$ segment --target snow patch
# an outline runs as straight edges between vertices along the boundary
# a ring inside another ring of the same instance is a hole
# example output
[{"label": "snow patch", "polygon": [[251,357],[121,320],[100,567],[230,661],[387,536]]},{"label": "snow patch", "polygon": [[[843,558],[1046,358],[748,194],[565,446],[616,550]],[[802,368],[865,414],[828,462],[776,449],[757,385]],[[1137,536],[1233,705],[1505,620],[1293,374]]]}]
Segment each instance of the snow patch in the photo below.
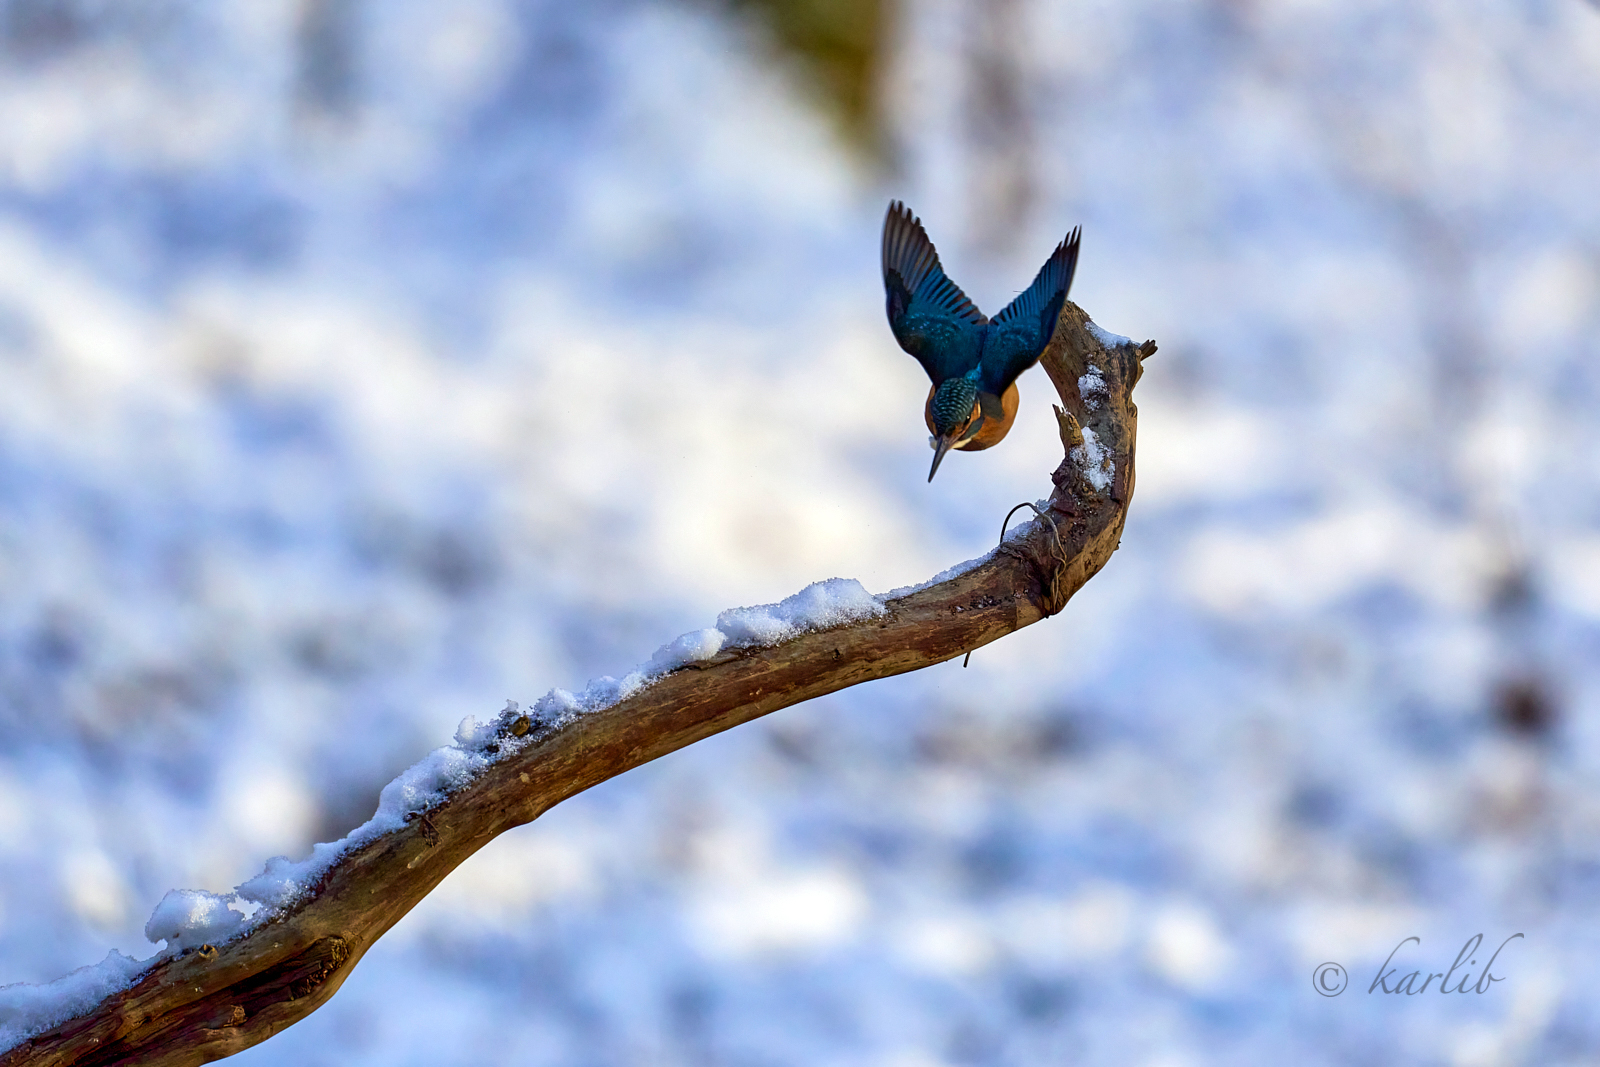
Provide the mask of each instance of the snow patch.
[{"label": "snow patch", "polygon": [[653,672],[665,673],[691,663],[701,662],[712,659],[722,648],[729,638],[720,629],[708,628],[684,634],[658,649],[646,667]]},{"label": "snow patch", "polygon": [[1123,345],[1128,345],[1133,343],[1130,338],[1105,330],[1092,321],[1088,321],[1086,325],[1088,330],[1104,348],[1111,349]]},{"label": "snow patch", "polygon": [[175,889],[169,891],[156,907],[144,928],[145,936],[152,942],[165,940],[167,944],[164,954],[172,955],[208,944],[213,945],[228,940],[240,931],[246,916],[230,908],[236,896],[223,896],[200,890]]},{"label": "snow patch", "polygon": [[766,646],[790,639],[808,630],[822,629],[888,613],[887,609],[856,580],[835,578],[815,583],[778,603],[725,610],[718,616],[717,627],[734,647]]},{"label": "snow patch", "polygon": [[1108,386],[1099,367],[1091,367],[1078,381],[1079,392],[1087,409],[1092,411],[1100,408],[1109,398]]},{"label": "snow patch", "polygon": [[1071,456],[1078,465],[1091,485],[1098,491],[1104,491],[1111,483],[1115,470],[1109,450],[1100,443],[1092,429],[1085,426],[1082,430],[1083,445],[1072,449]]},{"label": "snow patch", "polygon": [[[309,857],[298,862],[281,855],[268,860],[262,873],[236,887],[233,897],[262,906],[249,923],[232,933],[243,934],[267,918],[288,909],[310,892],[327,869],[342,855],[382,835],[403,828],[415,814],[436,806],[483,771],[500,752],[520,747],[514,737],[502,736],[505,719],[521,714],[512,702],[498,720],[481,729],[470,717],[457,731],[458,744],[434,750],[391,781],[381,792],[377,809],[369,820],[338,841],[315,844]],[[499,738],[501,745],[490,747],[490,738]]]},{"label": "snow patch", "polygon": [[957,564],[937,574],[924,582],[908,586],[898,587],[876,597],[879,602],[886,602],[902,598],[924,590],[953,579],[978,567],[993,558],[994,550],[983,555]]},{"label": "snow patch", "polygon": [[44,985],[20,983],[0,987],[0,1052],[4,1052],[26,1040],[90,1010],[106,997],[130,987],[146,968],[147,961],[140,961],[113,950],[100,963],[80,968],[63,977]]}]

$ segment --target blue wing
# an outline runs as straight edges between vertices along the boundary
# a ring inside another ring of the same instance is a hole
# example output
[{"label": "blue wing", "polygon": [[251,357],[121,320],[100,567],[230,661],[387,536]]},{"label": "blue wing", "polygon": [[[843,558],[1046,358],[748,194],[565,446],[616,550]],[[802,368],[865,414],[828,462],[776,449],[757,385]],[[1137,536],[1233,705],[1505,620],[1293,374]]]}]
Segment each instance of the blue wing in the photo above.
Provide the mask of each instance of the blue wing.
[{"label": "blue wing", "polygon": [[891,202],[883,225],[882,266],[890,326],[900,346],[919,361],[935,385],[951,377],[959,377],[978,367],[987,320],[957,285],[944,274],[934,247],[919,221],[902,202]]},{"label": "blue wing", "polygon": [[1050,341],[1073,278],[1079,250],[1080,228],[1075,228],[1057,248],[1038,273],[1032,284],[992,320],[983,349],[980,388],[999,397],[1026,370],[1036,362]]}]

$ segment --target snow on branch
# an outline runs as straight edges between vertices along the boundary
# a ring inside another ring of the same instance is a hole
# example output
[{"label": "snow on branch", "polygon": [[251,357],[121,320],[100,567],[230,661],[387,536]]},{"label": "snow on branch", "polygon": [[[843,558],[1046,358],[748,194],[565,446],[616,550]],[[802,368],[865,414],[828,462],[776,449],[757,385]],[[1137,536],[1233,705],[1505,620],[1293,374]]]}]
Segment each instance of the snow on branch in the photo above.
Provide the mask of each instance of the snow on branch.
[{"label": "snow on branch", "polygon": [[512,704],[488,724],[464,723],[453,745],[437,750],[386,786],[374,817],[338,842],[319,844],[299,863],[279,858],[229,895],[175,889],[160,902],[145,931],[168,947],[144,963],[119,954],[45,986],[8,986],[0,996],[0,1066],[141,1064],[165,1067],[200,1064],[238,1053],[307,1016],[331,998],[366,950],[458,865],[497,836],[602,781],[741,723],[849,686],[945,662],[1058,612],[1117,548],[1134,483],[1136,411],[1130,394],[1155,343],[1137,344],[1100,328],[1069,302],[1042,362],[1062,401],[1057,412],[1064,452],[1050,496],[990,554],[948,570],[924,584],[873,597],[855,581],[831,578],[776,604],[722,612],[715,627],[682,635],[624,678],[602,678],[576,694],[557,689],[526,710]]}]

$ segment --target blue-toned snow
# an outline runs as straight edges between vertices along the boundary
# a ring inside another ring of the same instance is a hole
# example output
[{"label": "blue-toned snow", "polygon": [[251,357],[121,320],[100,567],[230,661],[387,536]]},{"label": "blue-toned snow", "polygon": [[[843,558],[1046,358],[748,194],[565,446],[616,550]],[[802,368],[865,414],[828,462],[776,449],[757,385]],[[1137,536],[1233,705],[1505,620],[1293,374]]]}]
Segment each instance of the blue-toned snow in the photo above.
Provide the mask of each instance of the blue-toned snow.
[{"label": "blue-toned snow", "polygon": [[[335,860],[351,850],[405,826],[409,818],[442,802],[492,763],[521,747],[514,737],[498,736],[497,721],[480,724],[470,715],[456,730],[455,744],[436,749],[382,788],[376,813],[340,840],[315,844],[308,857],[297,861],[282,855],[268,860],[263,871],[224,895],[202,890],[174,889],[165,894],[143,929],[149,942],[166,942],[164,953],[137,965],[115,951],[103,962],[46,985],[11,984],[0,988],[0,1051],[78,1014],[104,996],[137,981],[146,964],[167,954],[226,944],[301,901]],[[724,647],[747,648],[774,645],[813,630],[821,630],[887,614],[888,609],[855,580],[837,578],[815,582],[779,603],[728,609],[718,615],[718,627],[686,633],[658,649],[649,661],[620,680],[607,676],[591,683],[579,694],[556,688],[534,705],[541,727],[561,727],[574,716],[607,708],[682,666],[711,659]],[[515,718],[521,710],[512,701],[500,718]]]},{"label": "blue-toned snow", "polygon": [[[1600,896],[1600,259],[1600,10],[1584,2],[906,4],[885,75],[895,179],[848,155],[753,33],[698,5],[643,2],[176,3],[159,6],[7,4],[0,27],[0,810],[0,982],[50,983],[0,993],[0,1042],[131,978],[164,928],[182,943],[227,932],[226,886],[242,914],[291,900],[309,863],[378,811],[407,812],[471,773],[484,725],[508,697],[556,717],[617,696],[669,662],[717,653],[721,624],[649,652],[733,603],[773,602],[748,631],[788,626],[779,598],[831,573],[890,590],[991,550],[1007,509],[1045,493],[1061,447],[1043,375],[1024,376],[1018,424],[1000,448],[951,457],[927,485],[923,376],[883,323],[876,230],[891,195],[916,207],[953,278],[984,308],[1003,306],[1074,223],[1085,227],[1073,297],[1099,321],[1160,346],[1140,384],[1136,493],[1120,551],[1060,614],[954,664],[860,687],[706,741],[584,794],[482,850],[368,953],[330,1004],[238,1062],[610,1064],[1563,1064],[1593,1056]],[[1501,944],[1488,993],[1403,997],[1365,991],[1391,949],[1408,969],[1444,971],[1472,935]],[[1350,972],[1341,997],[1318,996],[1311,972],[1331,960]]]}]

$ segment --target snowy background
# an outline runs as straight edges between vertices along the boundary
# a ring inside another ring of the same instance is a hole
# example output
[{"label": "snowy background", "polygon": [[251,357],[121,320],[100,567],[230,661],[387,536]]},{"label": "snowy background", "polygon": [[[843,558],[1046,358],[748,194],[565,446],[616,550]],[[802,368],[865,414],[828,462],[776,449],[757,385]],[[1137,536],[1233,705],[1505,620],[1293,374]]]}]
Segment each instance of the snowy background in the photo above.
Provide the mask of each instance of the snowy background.
[{"label": "snowy background", "polygon": [[[484,849],[372,950],[326,1009],[239,1058],[240,1064],[801,1065],[1575,1064],[1600,1062],[1600,41],[1600,8],[1581,1],[915,0],[871,26],[870,111],[820,78],[782,12],[852,7],[669,0],[11,1],[0,6],[0,983],[48,981],[116,950],[147,958],[143,924],[166,889],[230,887],[365,820],[383,784],[474,716],[629,667],[730,605],[769,602],[835,574],[887,591],[989,549],[1009,506],[1041,495],[1059,455],[1042,372],[1022,379],[1023,413],[1003,448],[951,458],[928,486],[923,377],[883,322],[877,227],[891,195],[922,214],[953,276],[991,313],[1020,289],[1072,224],[1086,230],[1074,298],[1108,329],[1160,342],[1140,388],[1139,486],[1121,550],[1061,615],[949,665],[790,709],[605,784]],[[1474,933],[1492,946],[1516,932],[1485,995],[1368,996],[1368,982],[1401,938],[1403,970],[1444,971]],[[1311,970],[1332,959],[1350,970],[1343,997],[1317,996]]]}]

